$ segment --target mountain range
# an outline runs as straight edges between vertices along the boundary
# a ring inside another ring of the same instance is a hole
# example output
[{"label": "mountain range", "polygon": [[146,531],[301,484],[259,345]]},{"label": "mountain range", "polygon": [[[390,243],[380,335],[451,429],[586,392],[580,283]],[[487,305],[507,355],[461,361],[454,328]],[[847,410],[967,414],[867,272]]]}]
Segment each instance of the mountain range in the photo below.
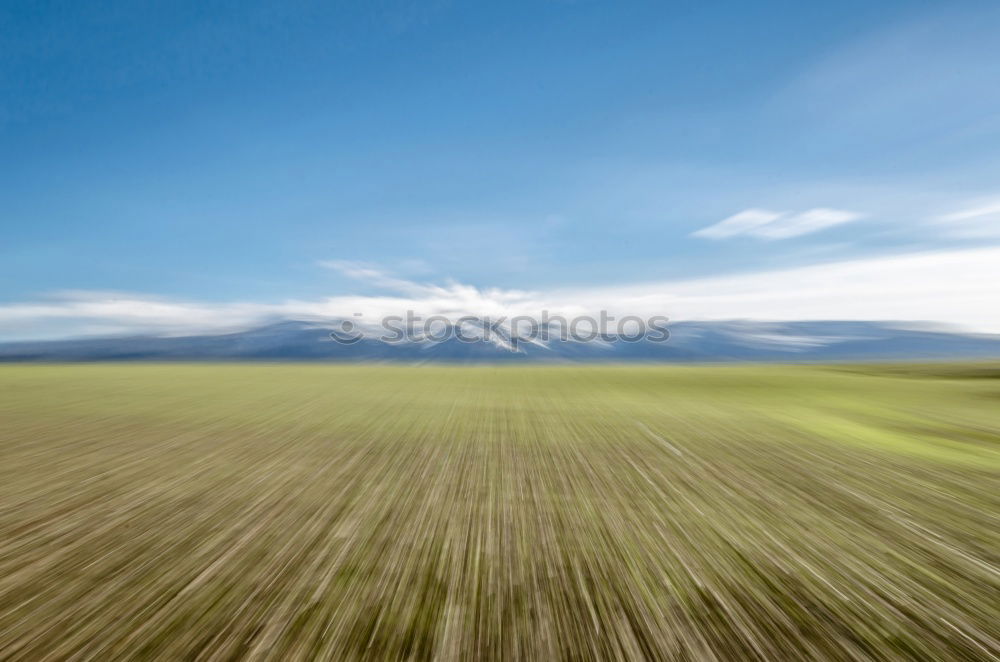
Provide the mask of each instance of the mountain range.
[{"label": "mountain range", "polygon": [[439,342],[423,340],[388,342],[372,337],[348,345],[334,341],[329,334],[335,323],[288,320],[248,330],[218,335],[108,337],[0,343],[0,361],[168,361],[233,360],[267,361],[506,362],[722,362],[730,361],[807,362],[926,360],[1000,358],[1000,335],[970,334],[915,324],[857,321],[760,322],[754,321],[680,322],[670,325],[670,340],[627,342],[610,337],[594,342],[550,341],[546,343],[462,342],[454,338]]}]

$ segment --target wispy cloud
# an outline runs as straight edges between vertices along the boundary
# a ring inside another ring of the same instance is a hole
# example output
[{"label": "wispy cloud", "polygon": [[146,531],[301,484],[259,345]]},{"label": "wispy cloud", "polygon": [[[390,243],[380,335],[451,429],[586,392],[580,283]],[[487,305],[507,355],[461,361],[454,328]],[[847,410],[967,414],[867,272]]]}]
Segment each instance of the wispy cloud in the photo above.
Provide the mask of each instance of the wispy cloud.
[{"label": "wispy cloud", "polygon": [[1000,238],[1000,199],[977,203],[970,207],[940,216],[932,220],[933,224],[947,235],[958,239],[993,238]]},{"label": "wispy cloud", "polygon": [[417,283],[393,277],[373,266],[351,268],[355,276],[389,292],[384,295],[346,295],[313,300],[290,300],[274,303],[243,302],[217,303],[172,300],[140,294],[98,292],[64,293],[44,301],[0,305],[0,338],[33,338],[87,334],[160,334],[221,333],[286,318],[322,322],[349,317],[373,324],[386,315],[402,315],[409,309],[424,317],[439,314],[454,320],[466,315],[482,317],[539,316],[542,310],[565,316],[592,314],[604,309],[615,315],[666,315],[674,319],[843,320],[896,320],[941,322],[984,332],[1000,332],[1000,246],[980,249],[927,252],[836,262],[796,268],[683,280],[531,292],[498,288],[482,289],[459,283],[439,285]]},{"label": "wispy cloud", "polygon": [[747,209],[723,220],[693,233],[693,236],[711,239],[721,239],[743,235],[752,234],[764,227],[775,222],[782,217],[783,213],[759,209]]},{"label": "wispy cloud", "polygon": [[395,277],[377,265],[364,262],[336,259],[338,260],[323,260],[318,262],[319,266],[335,271],[353,279],[386,289],[417,295],[427,294],[434,286],[422,285],[411,281]]},{"label": "wispy cloud", "polygon": [[864,151],[870,159],[892,163],[896,169],[905,169],[919,163],[926,168],[941,160],[941,147],[950,150],[962,145],[966,160],[991,157],[995,146],[988,137],[996,131],[996,115],[1000,102],[1000,86],[986,83],[1000,76],[996,34],[1000,24],[1000,15],[996,3],[941,3],[881,28],[861,31],[856,39],[827,51],[823,59],[808,62],[785,90],[771,97],[772,110],[791,132],[799,130],[811,132],[811,149],[825,149],[827,154]]},{"label": "wispy cloud", "polygon": [[786,239],[811,233],[860,219],[863,215],[856,212],[827,208],[815,208],[800,213],[780,212],[763,209],[747,209],[710,226],[694,232],[692,236],[714,240],[743,236],[772,240]]}]

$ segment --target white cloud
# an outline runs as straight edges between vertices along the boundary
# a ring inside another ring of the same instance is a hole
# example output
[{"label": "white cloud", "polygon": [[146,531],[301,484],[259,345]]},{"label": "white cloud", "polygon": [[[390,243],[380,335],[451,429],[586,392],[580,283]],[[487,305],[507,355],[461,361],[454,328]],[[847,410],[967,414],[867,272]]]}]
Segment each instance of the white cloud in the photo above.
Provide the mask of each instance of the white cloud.
[{"label": "white cloud", "polygon": [[980,203],[975,206],[940,216],[932,220],[935,226],[949,236],[960,239],[977,238],[1000,238],[1000,200],[994,200]]},{"label": "white cloud", "polygon": [[786,239],[811,233],[862,218],[862,214],[850,211],[826,208],[815,208],[800,213],[778,212],[761,209],[748,209],[729,217],[718,223],[694,232],[692,236],[710,239],[722,239],[740,236],[750,236],[771,240]]},{"label": "white cloud", "polygon": [[774,222],[781,218],[784,214],[767,210],[755,209],[747,209],[723,220],[711,226],[702,229],[693,233],[694,236],[712,239],[720,239],[747,234],[751,234],[758,229]]},{"label": "white cloud", "polygon": [[339,296],[313,300],[291,300],[275,303],[234,302],[218,303],[172,300],[137,294],[98,292],[64,293],[46,301],[0,305],[0,338],[35,338],[89,334],[162,334],[223,333],[287,318],[320,322],[361,314],[360,321],[374,323],[386,315],[403,315],[408,309],[423,317],[439,314],[454,320],[465,315],[484,317],[540,316],[542,310],[565,316],[594,314],[603,309],[619,317],[626,315],[667,315],[673,319],[842,320],[895,320],[944,322],[975,331],[1000,333],[1000,246],[980,249],[927,252],[829,263],[797,268],[683,280],[530,292],[517,290],[481,289],[458,283],[432,286],[394,278],[371,266],[359,267],[354,274],[390,292],[381,296]]},{"label": "white cloud", "polygon": [[355,280],[363,281],[382,288],[406,292],[413,294],[421,294],[427,292],[430,286],[421,285],[407,280],[396,278],[379,267],[368,263],[345,260],[325,260],[318,262],[319,266],[336,271]]},{"label": "white cloud", "polygon": [[1000,334],[1000,246],[978,249],[923,252],[835,262],[795,268],[588,291],[588,302],[616,301],[615,309],[635,309],[641,314],[658,308],[675,319],[844,320],[902,320],[942,322],[971,330]]}]

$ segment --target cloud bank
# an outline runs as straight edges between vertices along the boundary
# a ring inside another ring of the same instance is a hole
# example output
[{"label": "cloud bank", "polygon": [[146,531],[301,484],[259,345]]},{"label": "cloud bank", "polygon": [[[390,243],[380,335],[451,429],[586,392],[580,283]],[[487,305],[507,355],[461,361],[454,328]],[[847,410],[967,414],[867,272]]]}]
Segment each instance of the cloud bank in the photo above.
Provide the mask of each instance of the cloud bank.
[{"label": "cloud bank", "polygon": [[287,318],[320,322],[349,317],[374,324],[386,315],[402,315],[409,309],[422,316],[441,315],[454,320],[466,315],[483,317],[540,316],[542,310],[561,315],[594,315],[602,309],[614,315],[667,316],[674,320],[758,319],[763,320],[895,320],[939,322],[974,331],[1000,334],[1000,247],[928,252],[836,262],[795,268],[696,279],[539,291],[480,288],[460,283],[424,284],[396,278],[373,266],[334,261],[326,265],[388,291],[384,295],[366,296],[343,295],[313,300],[291,299],[275,303],[243,302],[213,303],[167,299],[148,295],[107,292],[67,292],[42,301],[0,305],[0,338],[8,340],[95,335],[140,334],[177,335],[234,331]]}]

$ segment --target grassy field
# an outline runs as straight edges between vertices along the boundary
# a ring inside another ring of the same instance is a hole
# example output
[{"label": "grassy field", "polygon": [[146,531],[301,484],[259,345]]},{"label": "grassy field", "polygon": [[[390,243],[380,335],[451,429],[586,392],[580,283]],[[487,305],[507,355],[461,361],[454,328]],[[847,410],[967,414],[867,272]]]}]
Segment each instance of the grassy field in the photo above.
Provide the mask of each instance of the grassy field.
[{"label": "grassy field", "polygon": [[0,366],[0,659],[380,659],[519,660],[655,659],[699,660],[850,659],[989,660],[1000,656],[1000,370],[995,366],[877,367],[425,367],[137,364],[133,365]]}]

